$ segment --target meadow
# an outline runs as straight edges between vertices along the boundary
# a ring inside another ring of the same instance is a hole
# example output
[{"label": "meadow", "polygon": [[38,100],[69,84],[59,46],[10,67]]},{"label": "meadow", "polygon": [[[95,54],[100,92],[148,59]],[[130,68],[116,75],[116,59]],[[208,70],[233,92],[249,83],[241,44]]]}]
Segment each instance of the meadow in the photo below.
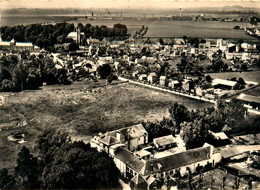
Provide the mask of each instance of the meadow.
[{"label": "meadow", "polygon": [[[162,119],[164,116],[169,117],[168,108],[176,102],[184,104],[189,110],[212,106],[212,104],[201,102],[183,97],[165,93],[134,85],[114,81],[112,85],[106,86],[106,81],[100,81],[96,83],[91,81],[84,81],[68,86],[62,86],[58,85],[50,86],[45,86],[41,89],[32,91],[24,91],[20,93],[1,93],[5,98],[5,104],[0,109],[0,131],[0,156],[0,169],[4,167],[10,169],[14,167],[17,154],[22,146],[27,146],[35,155],[35,142],[36,138],[44,128],[52,127],[58,129],[69,132],[73,140],[83,140],[87,143],[92,135],[103,132],[139,123],[148,120],[153,121]],[[25,143],[21,144],[7,140],[8,136],[18,132],[25,134]]]}]

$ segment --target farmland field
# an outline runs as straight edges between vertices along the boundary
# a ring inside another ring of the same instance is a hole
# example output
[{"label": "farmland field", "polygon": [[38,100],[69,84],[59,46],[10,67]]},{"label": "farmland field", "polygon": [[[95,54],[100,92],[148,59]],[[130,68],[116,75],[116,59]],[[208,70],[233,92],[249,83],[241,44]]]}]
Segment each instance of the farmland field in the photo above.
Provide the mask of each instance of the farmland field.
[{"label": "farmland field", "polygon": [[31,91],[26,91],[19,93],[1,93],[5,98],[5,103],[0,109],[0,131],[0,155],[5,155],[0,157],[0,169],[4,167],[11,168],[14,166],[17,154],[22,145],[15,142],[7,141],[7,137],[13,133],[20,132],[25,134],[25,143],[26,147],[30,148],[34,154],[35,139],[44,128],[51,127],[64,130],[70,133],[73,139],[89,141],[90,135],[142,122],[147,120],[154,121],[168,115],[168,108],[175,102],[182,103],[190,109],[195,109],[212,106],[212,104],[202,102],[153,90],[146,88],[125,83],[116,82],[120,84],[106,86],[106,81],[100,81],[96,83],[89,81],[85,81],[68,86],[46,86],[39,90]]},{"label": "farmland field", "polygon": [[[88,23],[95,25],[106,25],[110,27],[117,23],[121,23],[127,25],[129,34],[133,34],[144,25],[149,27],[148,31],[145,37],[182,37],[185,35],[189,37],[215,38],[242,39],[257,39],[251,36],[246,35],[244,30],[235,30],[232,28],[236,25],[243,27],[247,27],[251,24],[240,22],[225,22],[203,21],[198,22],[192,21],[167,21],[152,19],[154,18],[145,19],[142,17],[130,19],[122,18],[104,19],[88,20],[82,17],[85,15],[64,14],[60,15],[59,14],[53,15],[45,15],[13,14],[8,15],[2,15],[1,25],[4,26],[25,25],[29,24],[36,23],[48,22],[53,23],[54,21],[59,22],[65,21],[75,23],[81,23],[84,25]],[[77,20],[67,21],[75,17],[80,16]]]},{"label": "farmland field", "polygon": [[205,37],[214,38],[235,38],[250,39],[254,39],[253,37],[246,35],[244,31],[242,30],[235,30],[232,28],[236,25],[239,25],[244,27],[249,26],[249,23],[226,22],[216,22],[210,21],[206,22],[202,21],[203,22],[183,21],[155,21],[148,25],[149,29],[145,37],[182,37],[185,35],[189,37],[202,37],[207,38]]}]

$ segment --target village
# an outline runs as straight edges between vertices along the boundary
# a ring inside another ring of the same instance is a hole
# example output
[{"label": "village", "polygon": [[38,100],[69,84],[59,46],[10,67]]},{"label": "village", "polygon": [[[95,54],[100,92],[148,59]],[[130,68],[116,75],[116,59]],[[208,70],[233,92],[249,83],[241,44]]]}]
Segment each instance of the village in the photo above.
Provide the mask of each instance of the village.
[{"label": "village", "polygon": [[[236,96],[250,89],[258,86],[258,81],[246,81],[242,78],[212,78],[209,73],[228,72],[243,72],[257,68],[259,64],[260,57],[258,44],[253,42],[245,42],[241,40],[205,39],[189,38],[185,36],[182,38],[165,38],[163,39],[137,38],[133,36],[125,40],[116,40],[110,41],[104,37],[103,40],[88,38],[84,43],[82,40],[83,33],[77,25],[75,31],[68,34],[67,38],[74,41],[75,45],[65,44],[54,44],[55,53],[46,51],[30,43],[15,42],[14,38],[11,42],[1,40],[0,47],[2,56],[10,54],[10,50],[15,54],[16,51],[21,59],[20,51],[26,51],[36,55],[43,54],[52,59],[55,64],[56,69],[66,69],[69,77],[77,75],[73,80],[80,80],[80,77],[91,77],[94,81],[99,77],[97,71],[98,67],[105,65],[109,65],[113,73],[121,80],[155,89],[160,90],[214,103],[218,100]],[[242,95],[237,98],[244,102],[249,110],[258,114],[259,98],[255,96],[246,95]],[[86,44],[84,47],[80,44]]]},{"label": "village", "polygon": [[[245,115],[260,115],[260,97],[247,94],[250,89],[259,88],[259,81],[249,81],[242,78],[228,78],[224,79],[210,77],[211,73],[256,71],[259,65],[260,55],[259,44],[250,41],[222,39],[203,39],[183,37],[184,38],[138,38],[132,36],[125,40],[115,40],[111,41],[106,38],[101,40],[90,37],[83,42],[81,29],[76,26],[74,30],[66,37],[72,39],[73,43],[55,44],[53,52],[46,51],[31,43],[16,42],[15,40],[7,41],[0,40],[0,57],[15,55],[21,60],[24,54],[47,57],[53,61],[57,70],[65,68],[66,74],[71,82],[79,82],[87,79],[95,82],[99,80],[107,80],[107,87],[116,80],[172,94],[210,103],[216,105],[223,100],[228,103],[234,98],[243,104],[246,110]],[[91,147],[95,148],[100,152],[106,152],[114,161],[122,176],[120,183],[128,188],[135,189],[203,189],[211,188],[256,189],[260,187],[259,158],[260,148],[259,144],[260,134],[228,137],[224,132],[209,132],[217,143],[213,145],[208,142],[198,148],[188,149],[183,139],[184,132],[159,137],[149,140],[150,135],[141,123],[127,127],[97,134],[90,141]],[[100,73],[99,69],[105,65],[109,68],[104,78]],[[0,105],[4,105],[4,97],[1,96]],[[9,136],[9,140],[16,140],[13,136]]]}]

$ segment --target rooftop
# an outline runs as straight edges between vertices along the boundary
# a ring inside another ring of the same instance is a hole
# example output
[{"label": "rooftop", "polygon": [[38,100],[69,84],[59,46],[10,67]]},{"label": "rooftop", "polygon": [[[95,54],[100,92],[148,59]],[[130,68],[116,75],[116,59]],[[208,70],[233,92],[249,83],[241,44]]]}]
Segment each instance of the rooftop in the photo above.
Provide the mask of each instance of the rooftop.
[{"label": "rooftop", "polygon": [[260,105],[260,97],[259,96],[255,96],[244,94],[243,93],[241,94],[236,98],[239,100],[245,101],[248,102],[252,102],[259,103]]},{"label": "rooftop", "polygon": [[154,143],[158,144],[159,146],[163,146],[168,145],[176,142],[175,141],[175,140],[173,136],[172,135],[169,135],[165,136],[157,138],[154,139]]},{"label": "rooftop", "polygon": [[214,86],[220,84],[230,86],[232,87],[236,85],[238,83],[235,81],[233,81],[221,79],[215,79],[212,81],[212,85]]}]

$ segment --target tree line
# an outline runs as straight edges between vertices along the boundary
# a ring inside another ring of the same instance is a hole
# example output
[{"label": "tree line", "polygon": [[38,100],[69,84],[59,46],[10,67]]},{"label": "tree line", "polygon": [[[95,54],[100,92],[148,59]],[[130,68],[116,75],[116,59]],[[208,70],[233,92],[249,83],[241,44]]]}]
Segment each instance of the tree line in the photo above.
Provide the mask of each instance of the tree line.
[{"label": "tree line", "polygon": [[260,116],[250,116],[244,117],[245,111],[246,111],[242,104],[234,100],[229,103],[221,102],[215,107],[204,108],[204,109],[193,111],[189,111],[184,105],[176,103],[169,108],[170,118],[164,118],[160,121],[153,122],[149,122],[142,123],[148,132],[150,142],[154,138],[172,134],[172,135],[179,134],[181,135],[186,145],[186,148],[189,149],[200,147],[206,142],[210,143],[215,144],[216,142],[214,138],[209,132],[209,130],[215,132],[224,132],[228,134],[228,135],[238,133],[249,131],[251,132],[255,132],[259,131],[260,120]]},{"label": "tree line", "polygon": [[120,173],[114,163],[112,158],[107,154],[103,152],[97,152],[97,150],[90,147],[90,145],[83,142],[72,142],[67,133],[46,128],[38,138],[36,142],[36,147],[39,153],[37,156],[33,156],[27,148],[23,147],[18,154],[17,163],[13,173],[11,174],[5,169],[0,170],[0,189],[87,189],[112,189],[118,186],[118,180]]},{"label": "tree line", "polygon": [[[50,24],[46,25],[38,24],[23,25],[13,26],[7,26],[1,27],[1,31],[2,39],[7,41],[11,41],[13,39],[20,42],[31,42],[36,45],[48,51],[54,51],[53,45],[55,44],[70,43],[74,41],[66,36],[71,32],[75,31],[75,26],[71,23],[62,23],[58,23],[54,25]],[[119,23],[114,25],[113,27],[108,27],[104,25],[100,26],[93,26],[90,24],[82,25],[84,24],[79,23],[78,26],[84,34],[82,40],[84,46],[86,42],[86,38],[92,37],[93,38],[103,39],[104,37],[108,37],[118,39],[124,39],[128,36],[127,31],[127,26]]]},{"label": "tree line", "polygon": [[30,90],[39,88],[44,82],[48,84],[68,84],[72,83],[68,80],[67,71],[66,69],[56,69],[55,64],[51,58],[47,56],[41,55],[37,56],[33,55],[30,55],[22,53],[20,59],[18,56],[14,55],[7,56],[7,55],[0,57],[0,91],[5,92],[18,92],[29,89]]}]

